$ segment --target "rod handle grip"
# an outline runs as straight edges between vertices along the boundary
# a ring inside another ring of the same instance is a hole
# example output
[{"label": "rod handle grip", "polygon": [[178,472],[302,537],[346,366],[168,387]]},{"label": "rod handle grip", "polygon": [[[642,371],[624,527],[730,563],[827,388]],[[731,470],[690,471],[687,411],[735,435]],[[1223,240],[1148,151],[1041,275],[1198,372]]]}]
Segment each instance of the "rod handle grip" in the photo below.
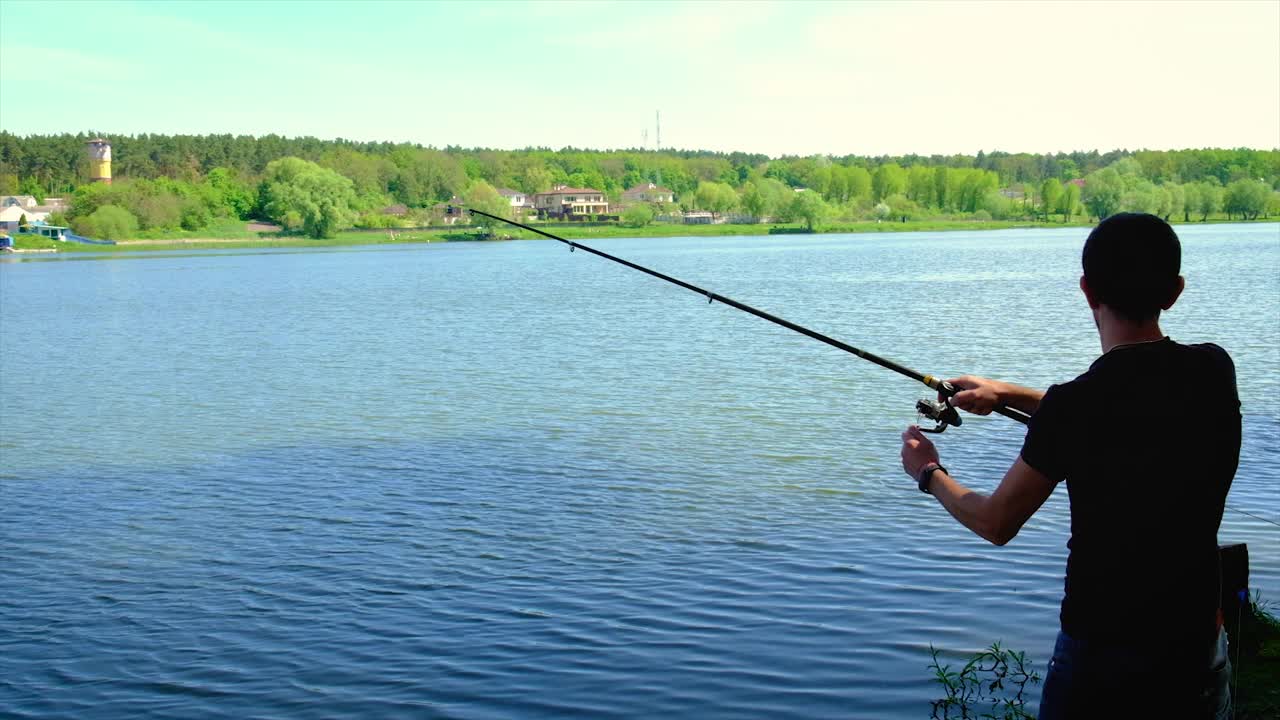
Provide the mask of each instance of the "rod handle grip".
[{"label": "rod handle grip", "polygon": [[996,405],[992,411],[996,413],[1025,425],[1029,423],[1030,415],[1018,409],[1002,405]]}]

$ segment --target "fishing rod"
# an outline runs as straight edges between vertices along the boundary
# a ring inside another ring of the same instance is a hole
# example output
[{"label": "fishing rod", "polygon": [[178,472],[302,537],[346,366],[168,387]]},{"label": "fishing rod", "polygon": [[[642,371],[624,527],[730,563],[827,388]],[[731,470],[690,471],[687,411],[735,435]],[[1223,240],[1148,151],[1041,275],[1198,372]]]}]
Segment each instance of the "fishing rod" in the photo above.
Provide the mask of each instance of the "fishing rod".
[{"label": "fishing rod", "polygon": [[[923,374],[892,361],[740,302],[632,262],[521,223],[472,208],[463,208],[469,213],[493,219],[569,245],[571,252],[577,249],[596,255],[671,283],[706,297],[709,303],[719,302],[812,338],[925,384],[938,393],[939,401],[926,398],[918,401],[915,407],[918,413],[936,423],[933,428],[921,428],[922,432],[941,433],[949,426],[961,426],[962,420],[958,411],[951,403],[951,398],[962,390],[948,382],[927,374]],[[992,411],[1023,424],[1029,423],[1030,415],[1015,408],[998,405]]]}]

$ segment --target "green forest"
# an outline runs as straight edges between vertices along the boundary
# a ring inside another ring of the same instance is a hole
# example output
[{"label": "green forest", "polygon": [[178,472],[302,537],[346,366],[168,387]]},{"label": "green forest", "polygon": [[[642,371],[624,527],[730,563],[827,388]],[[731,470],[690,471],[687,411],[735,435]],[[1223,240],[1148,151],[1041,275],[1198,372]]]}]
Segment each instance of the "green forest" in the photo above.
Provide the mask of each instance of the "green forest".
[{"label": "green forest", "polygon": [[[261,220],[319,239],[347,228],[423,227],[442,222],[439,204],[456,200],[496,214],[511,214],[497,188],[536,193],[561,185],[602,190],[615,207],[625,188],[650,182],[670,188],[677,196],[673,207],[635,206],[619,210],[619,223],[638,227],[685,211],[707,211],[740,222],[799,222],[813,228],[832,221],[1011,220],[1061,223],[1102,218],[1119,211],[1152,212],[1173,221],[1250,220],[1280,217],[1280,150],[1226,149],[1151,150],[1041,154],[995,152],[961,155],[771,157],[741,152],[551,149],[499,150],[269,136],[106,135],[113,148],[112,184],[89,183],[85,142],[98,134],[18,135],[0,131],[0,193],[67,198],[68,210],[49,219],[89,236],[116,239],[206,229],[228,221]],[[383,211],[393,205],[405,206],[394,214]]]}]

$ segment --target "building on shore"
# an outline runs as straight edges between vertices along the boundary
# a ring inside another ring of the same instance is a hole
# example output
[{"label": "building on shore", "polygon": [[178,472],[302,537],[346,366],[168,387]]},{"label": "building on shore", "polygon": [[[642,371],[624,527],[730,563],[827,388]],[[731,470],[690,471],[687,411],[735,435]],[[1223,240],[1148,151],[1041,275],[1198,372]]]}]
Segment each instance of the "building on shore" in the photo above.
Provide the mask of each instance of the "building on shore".
[{"label": "building on shore", "polygon": [[535,211],[532,199],[524,192],[508,188],[496,188],[498,194],[506,200],[510,205],[513,217],[520,219]]},{"label": "building on shore", "polygon": [[674,191],[651,182],[649,183],[642,183],[622,191],[621,198],[624,203],[644,202],[649,203],[675,203]]},{"label": "building on shore", "polygon": [[609,211],[609,205],[602,191],[589,188],[575,188],[559,185],[549,192],[533,194],[533,205],[539,217],[562,219],[584,219],[589,216],[607,215]]},{"label": "building on shore", "polygon": [[32,209],[38,206],[39,204],[35,197],[30,195],[9,195],[5,196],[0,196],[0,209],[17,206],[26,209]]},{"label": "building on shore", "polygon": [[467,216],[460,199],[455,196],[448,202],[436,203],[431,208],[431,225],[454,225],[466,222]]},{"label": "building on shore", "polygon": [[31,226],[45,223],[50,213],[39,206],[26,207],[18,204],[4,206],[0,211],[0,231],[15,232],[24,224]]},{"label": "building on shore", "polygon": [[496,188],[498,194],[508,201],[511,207],[514,209],[526,208],[531,206],[528,196],[524,193],[520,191],[508,188]]},{"label": "building on shore", "polygon": [[[48,225],[42,223],[29,225],[14,232],[20,235],[30,235],[58,241],[62,242],[66,242],[71,234],[69,227]],[[114,242],[109,242],[108,244],[114,244]]]}]

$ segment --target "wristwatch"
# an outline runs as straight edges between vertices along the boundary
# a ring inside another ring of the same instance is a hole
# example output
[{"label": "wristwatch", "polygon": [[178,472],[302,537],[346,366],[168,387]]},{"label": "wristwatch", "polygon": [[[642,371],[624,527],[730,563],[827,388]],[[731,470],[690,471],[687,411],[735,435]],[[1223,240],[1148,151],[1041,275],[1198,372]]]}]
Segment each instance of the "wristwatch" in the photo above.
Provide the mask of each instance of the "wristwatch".
[{"label": "wristwatch", "polygon": [[940,470],[945,473],[949,472],[937,462],[932,462],[925,465],[920,471],[917,478],[919,490],[924,493],[931,494],[929,487],[929,482],[934,472]]}]

